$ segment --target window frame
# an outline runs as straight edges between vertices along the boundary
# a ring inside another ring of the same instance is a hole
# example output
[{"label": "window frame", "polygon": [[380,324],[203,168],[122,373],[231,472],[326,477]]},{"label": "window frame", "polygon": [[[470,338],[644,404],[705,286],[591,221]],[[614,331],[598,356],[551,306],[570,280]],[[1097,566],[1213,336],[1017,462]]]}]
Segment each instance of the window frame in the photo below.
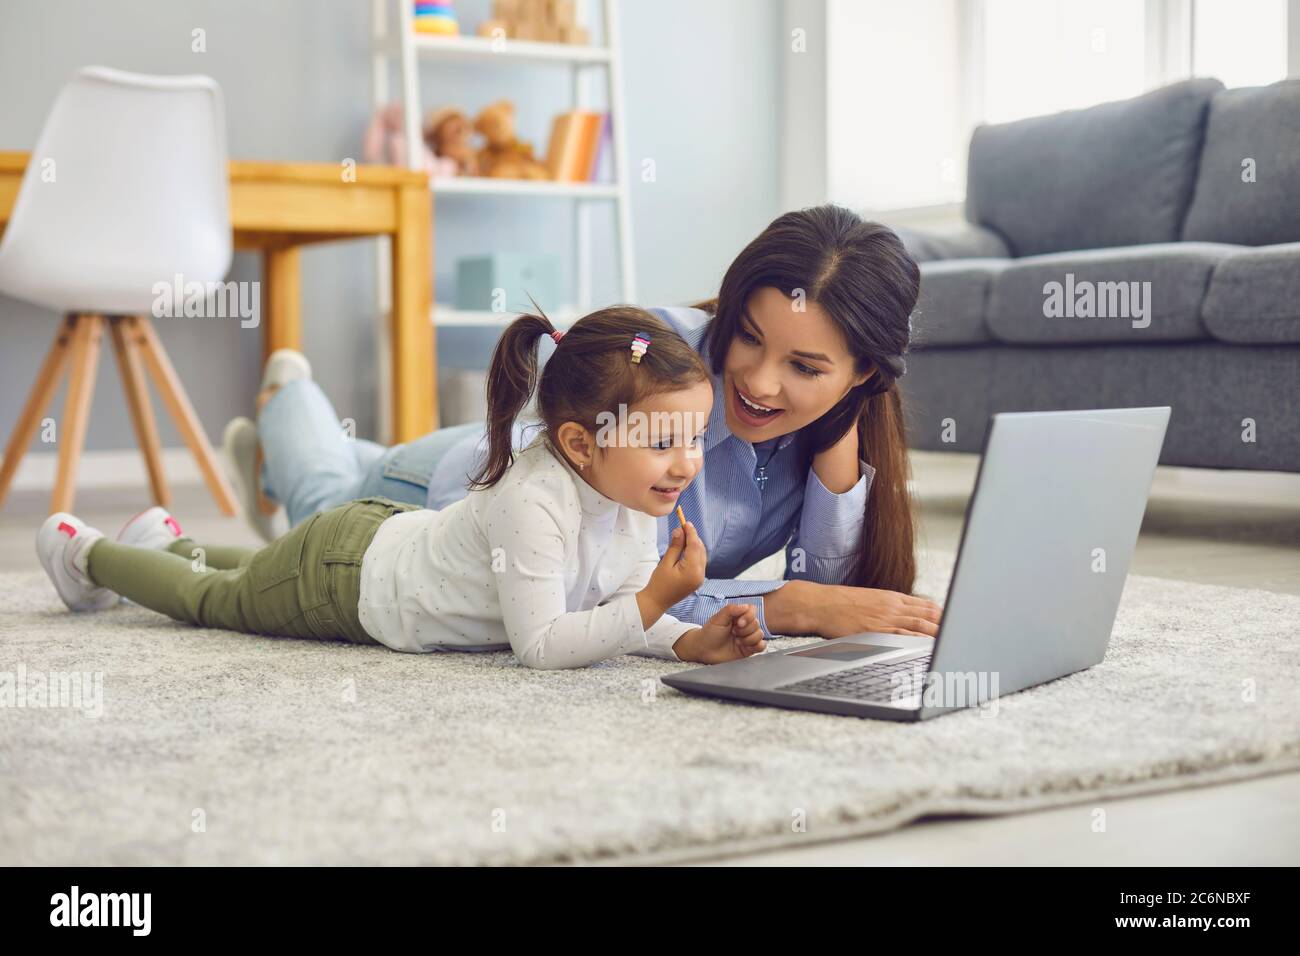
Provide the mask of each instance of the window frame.
[{"label": "window frame", "polygon": [[[1144,0],[1144,73],[1146,89],[1152,89],[1193,75],[1194,28],[1194,0]],[[986,72],[984,60],[984,33],[986,26],[986,0],[954,0],[953,7],[957,22],[958,50],[958,138],[968,141],[970,132],[982,121],[986,108]],[[822,137],[822,148],[815,161],[820,165],[820,175],[809,181],[806,159],[799,176],[784,175],[783,198],[786,209],[808,204],[810,187],[827,194],[830,180],[829,86],[835,80],[832,62],[825,63],[818,116],[827,124]],[[877,211],[894,223],[927,227],[961,224],[963,200],[900,208],[880,207]],[[1300,77],[1300,0],[1287,0],[1287,77]],[[785,26],[798,22],[807,24],[814,14],[810,0],[785,0]],[[828,3],[820,13],[821,21],[815,24],[823,35],[834,28],[834,3]],[[799,89],[801,106],[806,107],[809,84],[805,78]],[[965,191],[965,169],[959,169],[961,192]],[[787,85],[786,107],[792,99]]]}]

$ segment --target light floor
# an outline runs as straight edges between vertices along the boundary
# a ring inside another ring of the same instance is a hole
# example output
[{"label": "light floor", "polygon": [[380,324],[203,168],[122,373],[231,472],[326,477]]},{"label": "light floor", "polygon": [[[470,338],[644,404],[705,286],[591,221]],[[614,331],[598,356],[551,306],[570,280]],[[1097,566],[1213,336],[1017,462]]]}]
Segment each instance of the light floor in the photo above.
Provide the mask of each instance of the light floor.
[{"label": "light floor", "polygon": [[[727,865],[1068,864],[1093,865],[1295,865],[1300,863],[1300,774],[1293,773],[1236,783],[994,818],[935,818],[884,835],[721,859]],[[1300,475],[1159,469],[1131,571],[1136,574],[1300,594]],[[920,510],[920,545],[954,552],[978,458],[959,454],[914,453],[914,467]],[[0,512],[0,571],[37,569],[31,540],[48,503],[46,492],[15,491]],[[254,546],[258,541],[240,521],[222,518],[201,487],[176,487],[172,509],[192,538]],[[143,486],[132,489],[87,489],[78,496],[77,514],[109,532],[149,503]],[[1099,805],[1107,810],[1107,833],[1092,832],[1092,810]]]}]

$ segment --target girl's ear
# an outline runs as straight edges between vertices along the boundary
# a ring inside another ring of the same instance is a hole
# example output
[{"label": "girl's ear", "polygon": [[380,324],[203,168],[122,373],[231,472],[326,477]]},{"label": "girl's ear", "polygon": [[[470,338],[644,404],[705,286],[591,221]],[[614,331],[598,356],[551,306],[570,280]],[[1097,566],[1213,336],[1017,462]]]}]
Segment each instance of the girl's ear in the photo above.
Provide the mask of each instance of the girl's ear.
[{"label": "girl's ear", "polygon": [[864,374],[856,377],[852,387],[858,387],[864,384],[876,374],[876,369],[873,368]]},{"label": "girl's ear", "polygon": [[594,451],[593,444],[587,429],[575,422],[571,421],[562,424],[557,431],[555,438],[557,446],[575,468],[590,465]]}]

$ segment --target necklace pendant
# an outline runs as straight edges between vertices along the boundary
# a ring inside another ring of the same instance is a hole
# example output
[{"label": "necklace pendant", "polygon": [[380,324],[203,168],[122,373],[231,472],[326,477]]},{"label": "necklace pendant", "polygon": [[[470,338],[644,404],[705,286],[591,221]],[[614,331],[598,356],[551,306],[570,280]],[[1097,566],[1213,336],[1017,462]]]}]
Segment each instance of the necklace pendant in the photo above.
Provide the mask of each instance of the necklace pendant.
[{"label": "necklace pendant", "polygon": [[755,476],[755,479],[761,493],[765,488],[767,477],[765,473],[765,466],[760,466]]}]

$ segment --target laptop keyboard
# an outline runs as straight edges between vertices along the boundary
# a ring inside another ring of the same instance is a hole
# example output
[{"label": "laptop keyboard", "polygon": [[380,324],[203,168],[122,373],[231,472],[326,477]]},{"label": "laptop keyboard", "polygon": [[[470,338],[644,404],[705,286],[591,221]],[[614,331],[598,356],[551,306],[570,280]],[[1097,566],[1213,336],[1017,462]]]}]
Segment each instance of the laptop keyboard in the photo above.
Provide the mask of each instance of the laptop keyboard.
[{"label": "laptop keyboard", "polygon": [[860,700],[888,702],[896,698],[901,699],[921,692],[931,659],[927,656],[898,662],[868,664],[839,670],[823,675],[780,686],[773,689],[798,693]]}]

